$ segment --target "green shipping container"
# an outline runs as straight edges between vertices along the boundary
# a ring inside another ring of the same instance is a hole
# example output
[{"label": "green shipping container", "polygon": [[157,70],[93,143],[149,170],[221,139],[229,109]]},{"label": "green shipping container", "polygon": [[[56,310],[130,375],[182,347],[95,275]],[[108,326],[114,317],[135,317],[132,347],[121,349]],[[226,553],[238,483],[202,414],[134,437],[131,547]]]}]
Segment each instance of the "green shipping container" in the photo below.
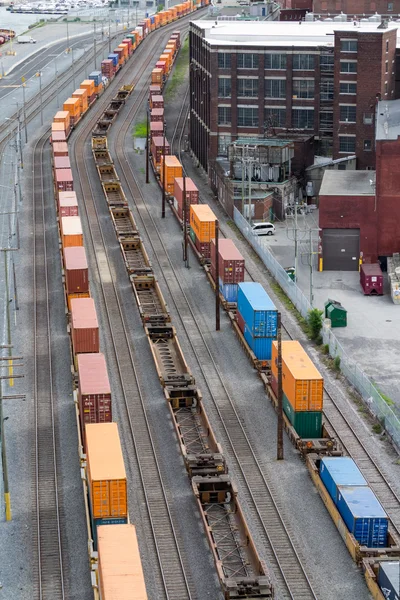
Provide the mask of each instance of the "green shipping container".
[{"label": "green shipping container", "polygon": [[311,438],[320,438],[322,431],[322,412],[318,411],[303,411],[295,412],[292,406],[283,392],[283,409],[290,422],[300,437],[304,439]]}]

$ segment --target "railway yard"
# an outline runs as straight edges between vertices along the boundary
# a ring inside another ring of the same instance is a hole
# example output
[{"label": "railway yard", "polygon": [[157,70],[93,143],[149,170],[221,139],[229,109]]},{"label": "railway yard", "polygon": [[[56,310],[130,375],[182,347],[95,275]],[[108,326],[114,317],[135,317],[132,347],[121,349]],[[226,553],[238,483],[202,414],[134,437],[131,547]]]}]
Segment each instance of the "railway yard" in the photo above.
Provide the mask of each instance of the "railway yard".
[{"label": "railway yard", "polygon": [[[0,523],[0,599],[70,599],[229,600],[265,598],[304,600],[384,599],[377,585],[380,562],[400,561],[400,485],[398,456],[388,441],[376,436],[352,399],[345,381],[329,370],[293,316],[273,293],[270,275],[235,230],[207,188],[206,178],[194,165],[185,145],[189,102],[188,78],[168,97],[168,86],[191,20],[207,16],[203,6],[185,2],[174,20],[169,20],[126,37],[107,87],[90,79],[83,63],[79,72],[88,102],[77,117],[57,105],[25,149],[24,203],[20,210],[21,253],[18,265],[21,280],[19,322],[14,334],[15,354],[24,354],[25,380],[17,385],[26,393],[25,407],[5,404],[13,521]],[[221,331],[215,331],[215,278],[205,246],[189,235],[189,265],[182,261],[182,226],[195,218],[197,208],[184,205],[182,220],[168,193],[165,215],[162,219],[162,179],[166,185],[166,173],[153,157],[147,184],[145,154],[135,151],[132,136],[135,124],[144,122],[152,95],[164,95],[166,134],[171,151],[199,191],[198,204],[209,204],[219,224],[220,240],[231,238],[245,261],[244,277],[234,303],[221,296]],[[277,398],[271,354],[261,356],[251,349],[240,323],[240,298],[260,283],[269,295],[272,338],[276,338],[276,311],[282,314],[282,347],[297,339],[321,376],[319,415],[323,420],[315,435],[302,435],[285,415],[284,461],[277,461]],[[375,524],[366,537],[351,531],[322,474],[323,466],[345,458],[360,469],[364,487],[381,505],[382,530]],[[157,91],[153,70],[167,43],[172,49]],[[68,256],[78,249],[85,282],[70,278]],[[71,174],[61,182],[55,166],[57,153],[70,160]],[[119,596],[106,595],[111,579]],[[63,120],[65,136],[56,140]],[[38,118],[38,108],[32,103],[33,118]]]}]

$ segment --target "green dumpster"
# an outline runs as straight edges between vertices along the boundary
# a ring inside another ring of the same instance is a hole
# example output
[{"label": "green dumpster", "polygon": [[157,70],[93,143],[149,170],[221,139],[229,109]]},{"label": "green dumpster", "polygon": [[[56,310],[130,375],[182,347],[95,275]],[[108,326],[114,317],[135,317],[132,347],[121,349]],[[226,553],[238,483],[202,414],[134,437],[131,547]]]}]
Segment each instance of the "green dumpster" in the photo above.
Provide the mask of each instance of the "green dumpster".
[{"label": "green dumpster", "polygon": [[289,268],[285,268],[285,270],[291,280],[294,281],[296,280],[295,272],[295,268],[293,267],[287,267]]},{"label": "green dumpster", "polygon": [[331,327],[347,327],[347,310],[342,306],[340,302],[333,300],[329,299],[325,304],[325,318],[329,318],[331,321]]}]

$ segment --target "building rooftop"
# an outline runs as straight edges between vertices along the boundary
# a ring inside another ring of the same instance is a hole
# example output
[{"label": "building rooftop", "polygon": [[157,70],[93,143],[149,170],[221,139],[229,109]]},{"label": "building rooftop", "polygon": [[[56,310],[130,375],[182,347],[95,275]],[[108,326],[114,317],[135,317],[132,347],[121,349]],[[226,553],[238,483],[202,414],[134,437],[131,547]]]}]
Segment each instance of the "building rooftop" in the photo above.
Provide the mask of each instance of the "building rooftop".
[{"label": "building rooftop", "polygon": [[[356,21],[356,25],[352,22],[315,21],[311,22],[289,22],[271,21],[247,22],[204,20],[195,22],[196,27],[203,30],[203,36],[211,46],[225,45],[238,46],[285,46],[292,45],[309,47],[314,46],[334,46],[334,32],[338,31],[370,33],[381,33],[385,31],[379,22],[364,22]],[[400,24],[393,21],[388,23],[386,30],[399,28]],[[400,35],[397,31],[397,46],[400,47]]]},{"label": "building rooftop", "polygon": [[319,194],[321,196],[370,196],[375,195],[375,189],[376,175],[375,171],[357,171],[327,170],[324,174]]},{"label": "building rooftop", "polygon": [[397,140],[400,135],[400,99],[389,101],[380,101],[377,103],[376,116],[376,140]]}]

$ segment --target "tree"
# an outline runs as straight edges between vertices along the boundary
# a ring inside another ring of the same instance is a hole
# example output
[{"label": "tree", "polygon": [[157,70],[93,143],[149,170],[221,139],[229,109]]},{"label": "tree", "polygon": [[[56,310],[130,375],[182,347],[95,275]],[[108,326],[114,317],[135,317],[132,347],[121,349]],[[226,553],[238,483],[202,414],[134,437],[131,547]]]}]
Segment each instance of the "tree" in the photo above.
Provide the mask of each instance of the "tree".
[{"label": "tree", "polygon": [[322,327],[322,319],[323,311],[316,308],[314,308],[308,311],[308,322],[309,334],[312,340],[317,340],[320,334]]}]

